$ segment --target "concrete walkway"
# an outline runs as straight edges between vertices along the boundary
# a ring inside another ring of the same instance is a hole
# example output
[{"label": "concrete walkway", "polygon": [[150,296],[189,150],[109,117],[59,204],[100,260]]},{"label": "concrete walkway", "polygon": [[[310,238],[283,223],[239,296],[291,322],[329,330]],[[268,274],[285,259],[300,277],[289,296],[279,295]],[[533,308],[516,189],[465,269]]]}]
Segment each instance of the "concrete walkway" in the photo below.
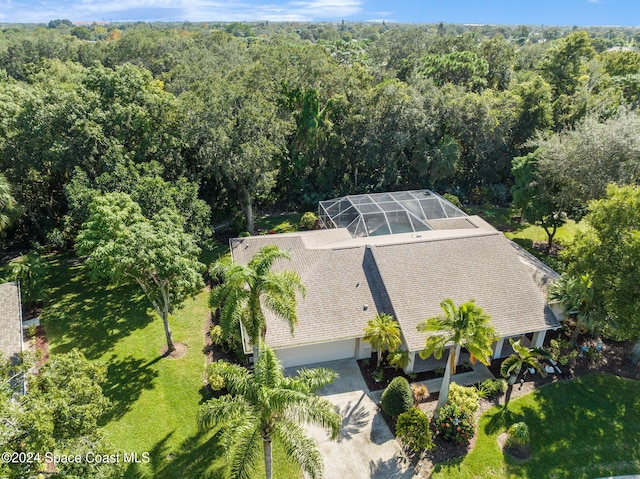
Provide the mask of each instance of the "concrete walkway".
[{"label": "concrete walkway", "polygon": [[[487,367],[477,361],[476,364],[472,365],[473,370],[464,373],[456,374],[451,377],[451,381],[463,386],[466,386],[479,383],[487,379],[494,379],[495,377]],[[433,379],[414,383],[417,384],[422,384],[426,386],[429,394],[439,392],[442,384],[442,378],[436,378]],[[372,398],[379,404],[384,389],[371,392]]]},{"label": "concrete walkway", "polygon": [[335,370],[340,376],[331,384],[322,389],[317,393],[336,405],[342,417],[342,428],[337,441],[331,441],[327,433],[322,428],[308,427],[309,432],[318,442],[318,446],[324,462],[324,476],[328,478],[371,479],[412,479],[414,475],[413,470],[379,411],[376,404],[372,398],[355,360],[350,359],[312,365],[308,367],[323,367]]}]

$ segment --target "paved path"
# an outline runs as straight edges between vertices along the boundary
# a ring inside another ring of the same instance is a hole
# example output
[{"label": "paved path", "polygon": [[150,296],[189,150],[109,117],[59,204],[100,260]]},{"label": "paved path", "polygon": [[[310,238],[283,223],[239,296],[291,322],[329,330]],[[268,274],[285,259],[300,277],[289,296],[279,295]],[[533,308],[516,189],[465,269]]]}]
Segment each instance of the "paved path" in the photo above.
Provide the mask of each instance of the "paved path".
[{"label": "paved path", "polygon": [[355,360],[351,359],[313,365],[308,367],[325,367],[335,370],[341,376],[333,383],[320,390],[318,394],[326,398],[336,405],[343,419],[339,438],[333,442],[322,428],[310,427],[309,431],[317,439],[325,470],[325,478],[364,479],[410,479],[414,477],[413,471],[388,427],[371,396]]}]

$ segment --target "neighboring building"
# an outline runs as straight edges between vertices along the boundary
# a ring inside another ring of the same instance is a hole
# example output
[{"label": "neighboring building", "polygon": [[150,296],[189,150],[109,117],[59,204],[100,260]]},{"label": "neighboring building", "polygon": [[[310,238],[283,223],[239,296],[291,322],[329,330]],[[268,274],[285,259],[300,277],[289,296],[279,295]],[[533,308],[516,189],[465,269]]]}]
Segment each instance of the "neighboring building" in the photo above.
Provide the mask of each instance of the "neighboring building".
[{"label": "neighboring building", "polygon": [[5,358],[9,358],[13,361],[17,361],[19,355],[23,350],[22,314],[19,284],[15,282],[9,282],[0,284],[0,350]]},{"label": "neighboring building", "polygon": [[[416,355],[424,346],[426,334],[417,332],[416,324],[441,313],[440,301],[450,297],[457,304],[473,299],[492,316],[492,322],[500,337],[494,346],[494,357],[499,358],[509,353],[507,338],[524,336],[532,346],[541,346],[547,330],[559,327],[559,321],[546,303],[546,284],[558,275],[477,216],[469,216],[435,193],[419,191],[350,196],[320,203],[320,216],[327,229],[314,231],[231,239],[231,250],[234,260],[245,265],[262,246],[273,244],[290,253],[292,261],[278,260],[273,268],[296,270],[308,292],[298,303],[298,323],[292,336],[286,323],[267,314],[267,341],[287,368],[337,359],[371,357],[371,346],[362,339],[367,322],[379,313],[388,313],[396,318],[402,330],[403,347],[410,351],[411,362],[406,372],[426,367]],[[249,345],[245,343],[245,352],[250,353]]]}]

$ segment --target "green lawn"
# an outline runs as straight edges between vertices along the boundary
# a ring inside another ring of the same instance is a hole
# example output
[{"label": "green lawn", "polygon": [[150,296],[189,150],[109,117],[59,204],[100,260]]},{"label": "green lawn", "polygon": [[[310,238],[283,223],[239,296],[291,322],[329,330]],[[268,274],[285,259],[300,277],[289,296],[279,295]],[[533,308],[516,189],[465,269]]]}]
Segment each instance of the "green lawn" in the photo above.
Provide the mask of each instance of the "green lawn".
[{"label": "green lawn", "polygon": [[[159,351],[165,343],[162,321],[149,309],[146,298],[135,287],[117,288],[88,282],[84,266],[71,256],[51,256],[51,299],[42,316],[49,342],[50,354],[63,353],[77,346],[89,359],[107,364],[107,383],[104,389],[114,406],[105,418],[103,429],[117,452],[150,452],[151,463],[129,466],[126,478],[220,478],[226,464],[218,437],[210,433],[201,435],[196,428],[196,416],[200,404],[205,399],[203,385],[205,324],[209,316],[206,291],[185,303],[185,307],[177,311],[171,321],[174,340],[188,345],[187,355],[179,359],[162,358]],[[286,461],[280,448],[276,448],[274,455],[276,477],[283,479],[302,477],[299,468]]]},{"label": "green lawn", "polygon": [[260,230],[266,232],[273,230],[277,233],[293,232],[298,231],[298,226],[303,213],[294,213],[290,214],[273,215],[260,217],[255,219],[255,227],[256,231]]},{"label": "green lawn", "polygon": [[[437,466],[432,478],[469,478],[588,479],[636,473],[640,473],[640,382],[603,375],[592,375],[586,377],[549,384],[532,393],[512,401],[506,410],[502,407],[495,407],[484,413],[480,420],[476,445],[468,455],[449,464]],[[532,457],[521,463],[506,457],[499,448],[496,437],[510,425],[519,421],[525,421],[530,429],[532,452]]]}]

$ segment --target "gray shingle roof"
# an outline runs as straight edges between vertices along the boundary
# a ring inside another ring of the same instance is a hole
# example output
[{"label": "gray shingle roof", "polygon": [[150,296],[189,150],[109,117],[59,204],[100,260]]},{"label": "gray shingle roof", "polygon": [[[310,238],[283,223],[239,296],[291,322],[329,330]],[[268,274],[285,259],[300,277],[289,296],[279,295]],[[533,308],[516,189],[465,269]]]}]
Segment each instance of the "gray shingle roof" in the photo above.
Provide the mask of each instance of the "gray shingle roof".
[{"label": "gray shingle roof", "polygon": [[470,229],[435,230],[414,234],[404,234],[364,238],[351,238],[348,233],[339,229],[232,239],[232,253],[235,261],[245,265],[262,246],[273,244],[290,253],[291,261],[277,260],[274,269],[291,269],[299,272],[308,294],[298,302],[299,323],[292,338],[287,324],[267,314],[268,328],[266,342],[275,348],[361,337],[367,322],[379,312],[394,314],[400,323],[409,350],[420,350],[424,344],[424,334],[417,332],[415,325],[429,317],[440,314],[440,302],[450,296],[457,304],[474,298],[491,316],[494,326],[502,337],[553,328],[559,324],[545,303],[544,289],[547,281],[556,274],[521,250],[480,218],[472,216],[467,218],[474,227]]},{"label": "gray shingle roof", "polygon": [[19,289],[17,283],[11,282],[0,284],[0,350],[6,358],[15,360],[20,352],[22,352],[22,335],[21,312]]},{"label": "gray shingle roof", "polygon": [[440,301],[450,297],[457,305],[472,299],[493,317],[491,321],[501,338],[531,332],[545,330],[558,326],[557,321],[546,304],[541,278],[544,274],[535,264],[525,262],[509,240],[499,233],[488,235],[453,238],[448,240],[426,241],[402,245],[373,247],[374,255],[410,351],[423,348],[425,335],[416,331],[417,324],[429,317],[441,314]]}]

